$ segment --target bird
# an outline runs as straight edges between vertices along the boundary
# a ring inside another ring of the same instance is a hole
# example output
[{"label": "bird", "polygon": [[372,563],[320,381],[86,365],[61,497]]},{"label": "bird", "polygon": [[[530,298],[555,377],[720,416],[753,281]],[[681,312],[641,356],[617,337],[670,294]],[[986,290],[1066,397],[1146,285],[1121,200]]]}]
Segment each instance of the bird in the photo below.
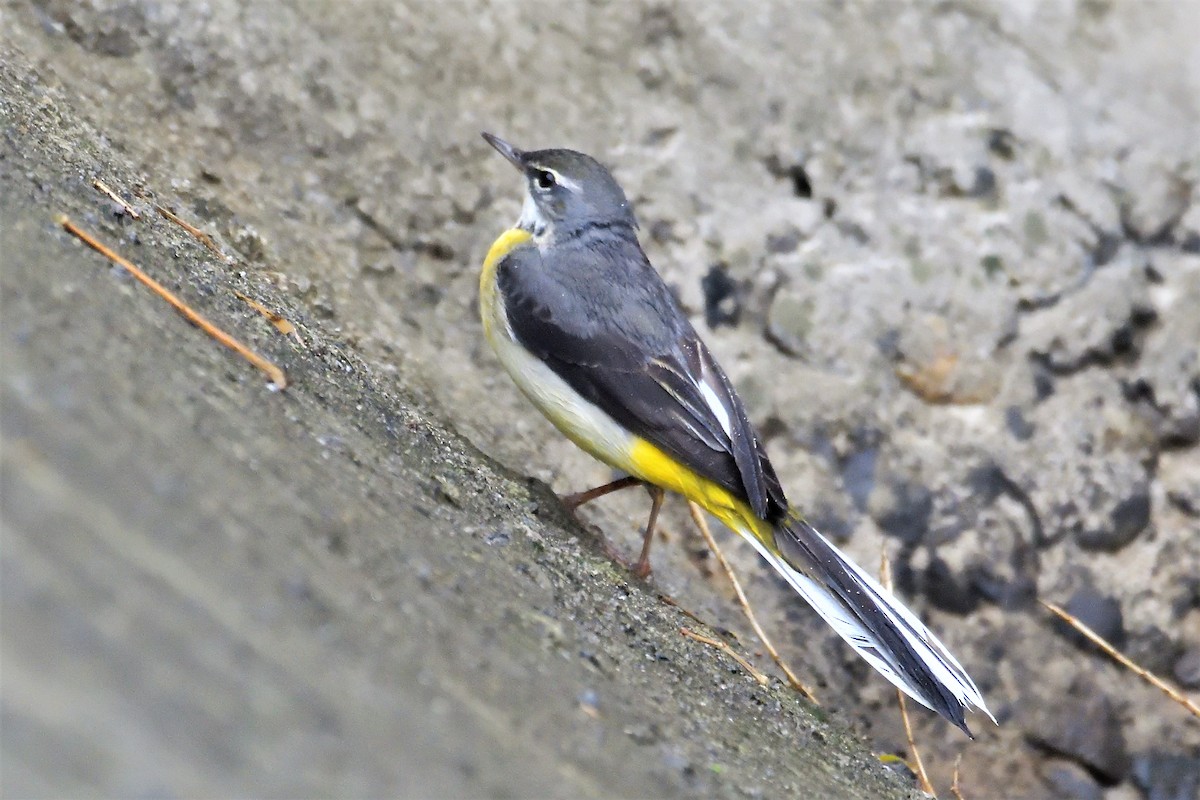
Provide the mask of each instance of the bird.
[{"label": "bird", "polygon": [[481,136],[522,175],[526,192],[518,221],[497,238],[486,253],[480,275],[480,311],[485,338],[520,391],[576,446],[626,476],[562,499],[569,512],[609,492],[643,484],[652,496],[640,557],[631,569],[638,578],[649,574],[649,553],[659,512],[668,490],[693,501],[741,536],[869,664],[903,692],[973,737],[965,719],[968,711],[979,710],[995,721],[981,694],[961,664],[915,614],[806,521],[801,512],[787,500],[780,481],[734,387],[639,244],[637,218],[622,188],[605,166],[589,155],[565,148],[523,150],[486,131]]}]

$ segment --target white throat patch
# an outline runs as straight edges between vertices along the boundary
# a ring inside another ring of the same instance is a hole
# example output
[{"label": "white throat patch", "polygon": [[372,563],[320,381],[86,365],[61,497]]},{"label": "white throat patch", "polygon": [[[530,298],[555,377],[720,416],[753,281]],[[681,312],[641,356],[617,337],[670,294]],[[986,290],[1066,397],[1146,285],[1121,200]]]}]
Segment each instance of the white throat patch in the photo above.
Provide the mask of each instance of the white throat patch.
[{"label": "white throat patch", "polygon": [[515,227],[529,231],[537,240],[550,231],[551,227],[550,221],[544,217],[532,195],[527,191],[521,213]]}]

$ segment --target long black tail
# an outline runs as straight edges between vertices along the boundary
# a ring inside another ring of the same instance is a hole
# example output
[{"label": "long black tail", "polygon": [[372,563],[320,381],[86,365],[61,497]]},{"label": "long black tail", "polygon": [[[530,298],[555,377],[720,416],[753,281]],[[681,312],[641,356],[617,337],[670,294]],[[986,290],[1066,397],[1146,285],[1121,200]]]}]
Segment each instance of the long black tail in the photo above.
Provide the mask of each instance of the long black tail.
[{"label": "long black tail", "polygon": [[790,514],[784,522],[774,527],[774,549],[752,535],[746,537],[796,590],[865,660],[902,691],[971,735],[964,716],[967,710],[979,709],[995,722],[974,682],[950,652],[913,613],[797,514]]}]

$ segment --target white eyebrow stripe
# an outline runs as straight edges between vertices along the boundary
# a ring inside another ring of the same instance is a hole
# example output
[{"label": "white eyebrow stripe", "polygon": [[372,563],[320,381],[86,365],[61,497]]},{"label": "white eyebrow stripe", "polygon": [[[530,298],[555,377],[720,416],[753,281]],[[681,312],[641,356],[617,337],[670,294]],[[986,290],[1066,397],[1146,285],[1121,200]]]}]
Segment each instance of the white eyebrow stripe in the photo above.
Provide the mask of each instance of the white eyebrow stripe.
[{"label": "white eyebrow stripe", "polygon": [[544,170],[550,173],[554,176],[557,183],[575,192],[581,191],[581,185],[572,179],[565,176],[553,169],[543,167]]},{"label": "white eyebrow stripe", "polygon": [[711,386],[705,380],[697,381],[697,386],[710,409],[718,419],[722,428],[732,441],[733,437],[731,418],[728,410]]}]

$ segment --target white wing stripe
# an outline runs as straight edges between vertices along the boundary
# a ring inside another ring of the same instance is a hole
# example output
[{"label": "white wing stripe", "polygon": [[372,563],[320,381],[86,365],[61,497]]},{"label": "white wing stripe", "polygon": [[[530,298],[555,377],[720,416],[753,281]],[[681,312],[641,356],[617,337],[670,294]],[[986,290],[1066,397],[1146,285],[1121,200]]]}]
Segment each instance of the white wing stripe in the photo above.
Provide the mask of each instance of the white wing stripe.
[{"label": "white wing stripe", "polygon": [[725,433],[732,441],[733,435],[730,413],[725,407],[714,390],[704,380],[700,380],[697,384],[698,389],[712,412],[716,417]]}]

